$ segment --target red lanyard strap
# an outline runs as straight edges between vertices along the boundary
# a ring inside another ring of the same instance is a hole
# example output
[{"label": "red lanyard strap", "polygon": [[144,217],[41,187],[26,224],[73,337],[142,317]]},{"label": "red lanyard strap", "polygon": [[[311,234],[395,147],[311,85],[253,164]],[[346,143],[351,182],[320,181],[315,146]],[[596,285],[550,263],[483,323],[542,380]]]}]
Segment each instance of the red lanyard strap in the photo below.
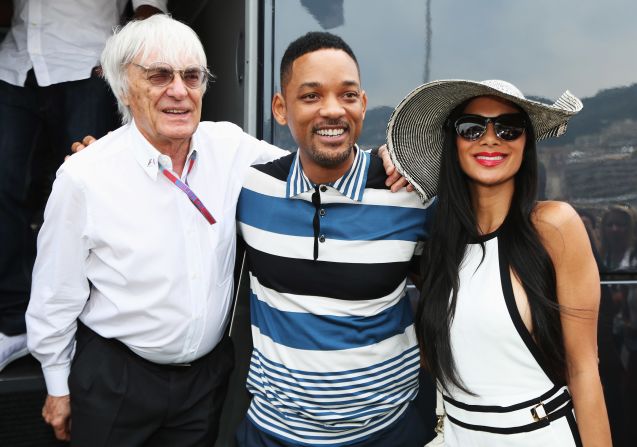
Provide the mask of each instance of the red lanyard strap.
[{"label": "red lanyard strap", "polygon": [[[216,223],[216,221],[199,198],[196,195],[189,187],[186,183],[183,182],[172,173],[159,164],[160,169],[166,178],[167,178],[181,190],[185,193],[193,204],[210,224],[211,225]],[[194,153],[192,158],[191,156],[188,171],[189,174],[195,160]]]}]

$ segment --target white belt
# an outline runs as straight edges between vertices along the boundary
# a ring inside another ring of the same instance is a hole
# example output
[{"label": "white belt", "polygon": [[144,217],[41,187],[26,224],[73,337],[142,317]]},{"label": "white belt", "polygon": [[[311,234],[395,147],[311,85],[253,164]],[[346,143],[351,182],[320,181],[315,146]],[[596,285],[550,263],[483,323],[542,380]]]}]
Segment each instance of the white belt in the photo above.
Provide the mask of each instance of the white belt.
[{"label": "white belt", "polygon": [[551,421],[567,415],[573,408],[570,394],[566,386],[558,386],[539,397],[517,404],[506,406],[494,406],[472,405],[456,401],[444,395],[444,404],[447,417],[452,423],[468,429],[496,433],[508,434],[532,431],[549,425]]}]

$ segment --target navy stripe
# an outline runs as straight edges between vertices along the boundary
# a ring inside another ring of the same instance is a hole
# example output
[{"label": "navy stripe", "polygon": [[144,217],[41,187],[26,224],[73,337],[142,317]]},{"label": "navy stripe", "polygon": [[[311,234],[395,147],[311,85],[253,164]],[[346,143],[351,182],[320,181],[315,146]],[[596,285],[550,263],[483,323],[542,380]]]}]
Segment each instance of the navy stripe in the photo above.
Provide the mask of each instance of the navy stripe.
[{"label": "navy stripe", "polygon": [[[264,357],[262,353],[255,349],[253,352],[255,352],[272,367],[286,370],[292,375],[296,374],[320,377],[329,377],[329,381],[336,380],[338,381],[347,380],[346,376],[360,374],[358,377],[372,377],[376,375],[376,371],[380,371],[382,372],[391,369],[390,364],[399,360],[406,361],[412,359],[417,352],[419,356],[418,346],[414,346],[394,357],[370,366],[348,370],[329,372],[308,371],[289,368],[285,365],[273,361]],[[345,376],[341,380],[332,378],[340,375]],[[379,370],[376,368],[383,368]]]},{"label": "navy stripe", "polygon": [[[329,238],[340,240],[396,240],[413,241],[422,240],[425,235],[424,221],[427,213],[425,209],[379,205],[358,205],[335,203],[322,203],[322,208],[326,209],[326,216],[321,219],[321,232]],[[315,213],[315,206],[310,202],[305,200],[274,197],[243,188],[241,192],[237,210],[237,218],[241,222],[268,232],[293,236],[314,237],[313,229],[311,223]]]},{"label": "navy stripe", "polygon": [[[317,413],[306,407],[306,411],[312,413],[315,418],[311,420],[303,417],[296,416],[294,410],[286,410],[284,406],[282,412],[278,405],[270,406],[268,401],[260,400],[260,408],[266,408],[280,417],[283,416],[288,424],[295,425],[291,422],[297,422],[303,426],[312,426],[321,431],[329,431],[340,432],[346,429],[351,429],[360,428],[360,422],[372,419],[379,415],[387,414],[388,408],[383,408],[371,402],[364,410],[359,410],[346,413]],[[400,402],[400,406],[411,401],[415,395],[413,391],[410,399],[403,398]]]},{"label": "navy stripe", "polygon": [[[284,412],[300,408],[304,408],[306,412],[310,413],[320,421],[327,416],[338,417],[342,418],[347,415],[358,418],[364,414],[375,414],[380,408],[380,412],[387,412],[388,408],[395,407],[407,401],[413,400],[418,391],[418,383],[413,381],[410,386],[403,387],[395,392],[391,393],[389,398],[385,398],[382,392],[375,392],[367,399],[361,399],[354,395],[349,401],[331,401],[327,399],[306,399],[298,397],[293,391],[257,382],[250,376],[249,386],[254,388],[250,391],[258,390],[255,395],[268,396],[264,400],[268,401],[268,405],[278,408]],[[310,422],[308,416],[301,416],[302,420]]]},{"label": "navy stripe", "polygon": [[[404,382],[390,389],[386,394],[383,388],[377,392],[366,391],[362,390],[349,396],[344,394],[341,400],[330,400],[329,397],[311,399],[310,397],[304,398],[298,397],[299,392],[293,391],[283,387],[274,386],[271,382],[264,383],[256,379],[252,369],[248,381],[250,391],[255,395],[269,396],[266,399],[270,404],[283,409],[296,408],[304,408],[307,412],[317,415],[331,415],[359,417],[370,410],[377,410],[382,407],[381,412],[386,412],[388,407],[393,407],[406,401],[413,400],[418,391],[418,383],[411,378],[407,387]],[[365,397],[357,397],[366,393],[370,394]],[[348,410],[353,407],[361,407],[355,410]],[[277,397],[271,399],[272,394]],[[310,421],[306,417],[302,420]]]},{"label": "navy stripe", "polygon": [[[269,384],[281,390],[295,394],[295,399],[302,400],[306,398],[313,402],[324,400],[329,400],[328,407],[340,407],[342,402],[347,406],[351,406],[356,401],[355,397],[368,393],[372,396],[394,395],[401,393],[416,386],[418,382],[413,380],[418,374],[417,361],[410,364],[399,365],[392,377],[384,377],[383,381],[390,380],[388,384],[379,385],[374,388],[374,383],[366,382],[362,384],[356,383],[345,386],[329,387],[330,382],[324,382],[326,387],[309,387],[303,386],[303,382],[296,382],[292,380],[279,379],[275,376],[285,374],[269,369],[256,354],[251,361],[249,375],[250,379],[257,385]],[[346,391],[338,394],[331,393],[331,391]],[[373,399],[373,397],[367,397],[362,400]],[[381,394],[375,391],[380,387]],[[266,382],[260,379],[265,376]],[[301,390],[295,390],[291,388],[300,388]],[[306,392],[312,390],[319,392]],[[341,401],[334,399],[342,399]]]},{"label": "navy stripe", "polygon": [[258,327],[262,335],[270,337],[274,342],[284,346],[298,349],[327,351],[349,349],[372,345],[402,333],[414,322],[409,301],[404,298],[398,303],[385,311],[369,317],[355,316],[314,315],[309,313],[280,311],[259,300],[251,290],[251,304],[250,308],[252,325]]},{"label": "navy stripe", "polygon": [[367,300],[386,296],[394,292],[405,279],[408,273],[410,264],[409,260],[405,262],[367,264],[347,263],[340,263],[280,257],[259,251],[247,245],[246,251],[251,273],[257,278],[260,284],[280,293],[289,293],[301,295],[320,296],[345,300]]},{"label": "navy stripe", "polygon": [[[253,352],[257,357],[271,369],[276,370],[278,374],[287,375],[296,380],[302,380],[311,383],[319,383],[326,382],[326,376],[329,383],[336,383],[367,378],[372,379],[388,371],[390,371],[398,365],[405,363],[411,363],[420,356],[418,346],[412,346],[399,355],[370,366],[355,369],[330,372],[307,371],[289,368],[285,365],[273,361],[264,356],[256,347]],[[296,376],[304,376],[303,379]],[[317,379],[307,378],[308,376]],[[343,378],[334,378],[339,376]],[[280,371],[286,371],[286,373]]]},{"label": "navy stripe", "polygon": [[[333,445],[341,445],[337,441],[340,437],[326,436],[331,432],[336,432],[346,430],[351,431],[348,433],[344,433],[340,438],[354,436],[358,433],[368,433],[373,429],[396,416],[397,413],[404,411],[405,405],[389,412],[381,418],[368,424],[362,424],[354,425],[349,427],[340,425],[345,421],[336,420],[331,423],[318,424],[306,424],[308,425],[316,425],[317,429],[312,436],[306,433],[301,436],[306,440],[320,440],[331,439],[335,441]],[[260,411],[268,415],[277,422],[262,422],[275,427],[285,433],[300,436],[299,434],[294,431],[287,416],[278,412],[273,408],[264,406],[262,401],[258,402],[256,401],[252,404],[257,406]],[[304,431],[312,431],[312,429],[301,426],[297,429]],[[252,416],[256,418],[251,407],[248,413],[248,417]],[[251,418],[255,424],[261,427],[260,420],[255,420]],[[287,426],[279,425],[281,418]],[[278,437],[281,435],[274,435]]]}]

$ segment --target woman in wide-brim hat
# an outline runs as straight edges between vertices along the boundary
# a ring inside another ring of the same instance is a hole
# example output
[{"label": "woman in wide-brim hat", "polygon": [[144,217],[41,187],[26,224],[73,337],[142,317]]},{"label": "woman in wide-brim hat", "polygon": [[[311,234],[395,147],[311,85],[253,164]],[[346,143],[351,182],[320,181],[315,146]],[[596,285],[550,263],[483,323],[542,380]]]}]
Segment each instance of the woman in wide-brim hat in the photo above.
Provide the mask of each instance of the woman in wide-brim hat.
[{"label": "woman in wide-brim hat", "polygon": [[596,328],[599,299],[599,276],[585,228],[574,209],[566,203],[536,200],[538,174],[535,140],[564,134],[568,120],[583,107],[578,99],[567,91],[552,105],[526,99],[516,87],[504,81],[472,81],[452,80],[431,82],[415,89],[397,106],[388,125],[388,150],[397,168],[426,200],[436,197],[436,213],[422,264],[423,287],[416,319],[424,362],[443,392],[445,409],[444,434],[446,446],[539,446],[612,445],[597,365]]}]

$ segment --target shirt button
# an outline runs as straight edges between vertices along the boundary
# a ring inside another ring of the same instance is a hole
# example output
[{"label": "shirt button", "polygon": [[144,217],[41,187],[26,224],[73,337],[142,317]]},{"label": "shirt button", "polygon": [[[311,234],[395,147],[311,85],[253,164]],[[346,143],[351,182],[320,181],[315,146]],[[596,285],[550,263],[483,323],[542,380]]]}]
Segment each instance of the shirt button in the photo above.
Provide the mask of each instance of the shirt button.
[{"label": "shirt button", "polygon": [[322,192],[326,192],[327,190],[327,186],[323,185],[320,187],[320,191]]},{"label": "shirt button", "polygon": [[324,243],[326,239],[325,235],[323,234],[319,236],[319,242]]},{"label": "shirt button", "polygon": [[326,210],[324,209],[320,209],[319,211],[319,215],[322,217],[324,217],[326,214]]}]

